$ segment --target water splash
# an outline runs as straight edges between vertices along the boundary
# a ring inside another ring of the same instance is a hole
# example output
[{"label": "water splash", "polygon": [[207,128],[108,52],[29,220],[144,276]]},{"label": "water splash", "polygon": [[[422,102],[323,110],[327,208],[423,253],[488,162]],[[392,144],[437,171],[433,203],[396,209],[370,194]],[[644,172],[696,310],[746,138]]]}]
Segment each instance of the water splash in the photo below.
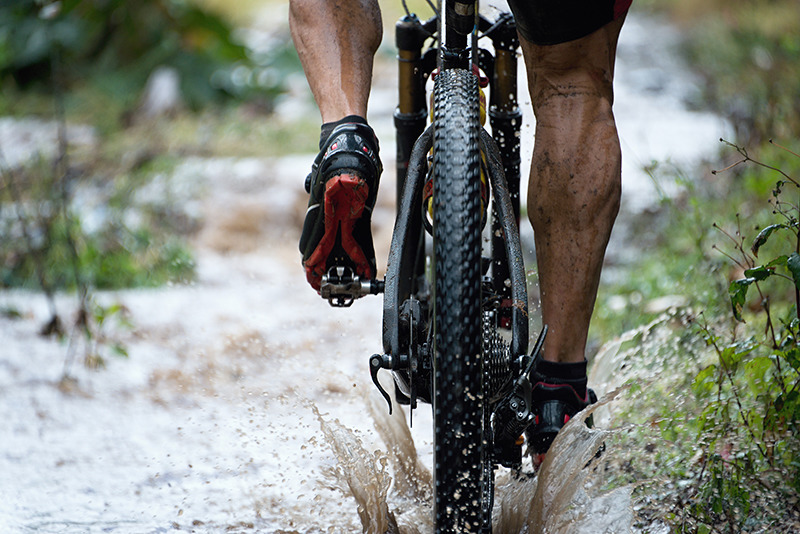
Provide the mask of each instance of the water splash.
[{"label": "water splash", "polygon": [[536,477],[529,475],[516,476],[510,473],[498,479],[496,491],[495,530],[501,532],[564,534],[575,532],[617,533],[630,532],[633,518],[631,508],[631,488],[622,488],[606,493],[591,496],[586,492],[587,479],[592,470],[592,464],[612,434],[611,430],[586,427],[585,421],[595,410],[613,400],[618,395],[615,391],[571,419],[554,441]]},{"label": "water splash", "polygon": [[328,469],[324,473],[336,488],[344,494],[355,498],[359,516],[364,534],[400,534],[393,514],[389,511],[387,499],[391,478],[387,472],[386,465],[388,460],[385,454],[379,451],[369,453],[355,433],[344,426],[336,419],[330,422],[322,416],[316,406],[311,407],[320,424],[321,430],[338,463],[336,467]]},{"label": "water splash", "polygon": [[383,403],[375,395],[365,395],[365,400],[378,432],[389,452],[389,458],[393,465],[395,473],[395,491],[399,494],[423,502],[432,500],[432,475],[428,468],[421,462],[409,427],[406,423],[404,412],[396,409],[391,416]]},{"label": "water splash", "polygon": [[364,398],[379,434],[385,445],[394,471],[395,481],[393,488],[393,503],[402,534],[419,534],[432,532],[434,528],[432,517],[433,489],[432,474],[420,458],[402,409],[395,409],[391,416],[380,398],[365,393]]},{"label": "water splash", "polygon": [[[606,429],[588,428],[584,420],[596,410],[612,401],[620,393],[618,389],[572,419],[557,437],[537,474],[529,473],[516,474],[506,469],[497,475],[493,531],[507,534],[549,533],[553,534],[583,531],[616,533],[630,532],[633,516],[631,509],[631,488],[625,487],[604,493],[589,494],[594,461],[614,431]],[[432,475],[420,459],[402,409],[389,415],[383,404],[373,396],[364,394],[365,402],[388,452],[368,452],[355,432],[342,425],[338,420],[328,421],[312,405],[326,440],[338,462],[337,466],[324,473],[342,493],[354,497],[358,505],[358,512],[364,533],[422,534],[433,531],[432,514]],[[391,466],[394,483],[387,469],[387,465]]]}]

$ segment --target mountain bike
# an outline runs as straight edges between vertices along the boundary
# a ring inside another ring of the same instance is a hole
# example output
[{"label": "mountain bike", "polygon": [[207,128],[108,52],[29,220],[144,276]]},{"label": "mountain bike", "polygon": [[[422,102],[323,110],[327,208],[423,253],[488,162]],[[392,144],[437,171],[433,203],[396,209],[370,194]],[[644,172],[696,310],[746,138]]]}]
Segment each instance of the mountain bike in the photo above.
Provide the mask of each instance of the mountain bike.
[{"label": "mountain bike", "polygon": [[[435,15],[424,21],[409,12],[396,24],[399,77],[399,102],[394,116],[397,135],[398,208],[385,280],[361,280],[343,268],[333,268],[323,279],[321,293],[334,306],[346,306],[362,295],[383,293],[383,352],[369,359],[371,378],[392,409],[392,399],[377,379],[381,368],[393,371],[395,400],[415,410],[419,401],[432,404],[434,425],[434,519],[437,532],[491,532],[495,469],[500,465],[519,470],[522,460],[522,438],[525,429],[533,422],[529,376],[546,334],[546,326],[528,355],[528,303],[524,265],[519,236],[520,133],[521,113],[517,103],[517,35],[512,15],[503,12],[493,21],[479,15],[476,0],[449,0],[432,7]],[[433,119],[429,126],[428,88],[433,83]],[[492,134],[483,129],[482,118],[488,113]],[[489,89],[489,102],[485,100],[484,89]],[[491,42],[491,50],[480,45]]]}]

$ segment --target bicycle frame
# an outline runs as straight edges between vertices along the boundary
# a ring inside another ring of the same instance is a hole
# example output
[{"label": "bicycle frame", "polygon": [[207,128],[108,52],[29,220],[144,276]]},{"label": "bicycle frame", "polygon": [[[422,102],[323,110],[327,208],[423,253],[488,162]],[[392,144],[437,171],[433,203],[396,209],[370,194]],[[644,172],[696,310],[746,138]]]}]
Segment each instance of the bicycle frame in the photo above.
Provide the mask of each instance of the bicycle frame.
[{"label": "bicycle frame", "polygon": [[[528,375],[545,338],[546,328],[528,357],[528,319],[526,282],[519,237],[520,148],[521,113],[517,103],[517,37],[513,18],[506,13],[493,22],[477,15],[477,1],[446,0],[441,13],[424,22],[409,13],[396,24],[396,43],[398,47],[399,101],[394,116],[397,138],[398,213],[391,244],[384,290],[383,329],[383,353],[370,357],[371,377],[392,411],[391,398],[376,379],[381,368],[394,371],[397,401],[414,409],[418,398],[429,403],[435,393],[431,390],[434,355],[429,310],[430,291],[426,277],[426,231],[422,224],[423,186],[428,170],[428,156],[433,145],[434,126],[427,127],[428,114],[426,82],[435,73],[457,68],[477,73],[474,66],[488,75],[490,96],[488,113],[493,134],[480,129],[479,144],[492,194],[491,255],[483,266],[484,286],[482,351],[484,384],[491,384],[485,400],[483,431],[488,437],[482,446],[488,451],[481,461],[492,471],[498,465],[520,468],[521,447],[516,440],[532,420]],[[482,532],[491,532],[492,481],[482,495]],[[492,40],[494,53],[478,47],[478,31]],[[496,328],[510,328],[511,344],[501,341]],[[426,49],[425,44],[438,28],[438,40]]]},{"label": "bicycle frame", "polygon": [[[389,257],[384,300],[384,351],[389,355],[401,355],[405,347],[400,332],[400,310],[403,303],[419,289],[419,278],[424,276],[425,265],[418,259],[424,257],[424,231],[420,218],[422,178],[427,170],[426,156],[432,146],[431,131],[425,131],[428,115],[425,83],[436,68],[471,68],[473,60],[484,72],[490,73],[490,104],[488,112],[493,133],[492,139],[483,138],[484,153],[495,155],[500,164],[494,166],[495,158],[490,158],[490,177],[495,200],[492,233],[493,278],[495,291],[503,297],[504,325],[513,329],[512,354],[526,354],[528,336],[527,303],[521,252],[507,250],[507,243],[518,240],[503,238],[510,233],[518,234],[520,207],[520,141],[521,112],[517,103],[517,70],[516,51],[519,45],[513,19],[510,15],[502,16],[494,24],[480,16],[476,25],[492,39],[495,55],[476,47],[467,47],[467,36],[454,31],[444,50],[432,46],[423,53],[423,46],[440,22],[438,15],[422,23],[412,14],[398,20],[396,27],[396,43],[398,47],[399,101],[395,114],[397,165],[397,218]],[[473,10],[471,15],[463,15],[452,25],[466,29],[465,17],[470,19],[470,36],[475,25],[475,16]],[[455,0],[448,0],[446,6],[455,11]],[[401,364],[395,361],[389,368],[398,369]],[[470,8],[461,10],[470,14]],[[504,204],[507,197],[510,207]]]},{"label": "bicycle frame", "polygon": [[[468,80],[471,74],[486,73],[490,92],[488,112],[492,135],[479,126],[478,142],[482,164],[492,194],[491,254],[482,260],[480,363],[469,371],[470,376],[480,376],[479,403],[483,418],[474,428],[484,436],[479,445],[481,470],[478,495],[470,487],[471,494],[480,500],[480,508],[461,526],[469,530],[475,526],[475,516],[480,516],[480,531],[490,534],[494,471],[498,465],[520,469],[522,456],[519,438],[534,418],[531,409],[531,385],[528,379],[535,360],[541,350],[547,330],[545,326],[532,352],[528,355],[528,305],[526,281],[519,236],[520,147],[521,112],[517,103],[517,36],[513,16],[504,13],[494,23],[477,14],[477,1],[446,0],[443,11],[423,23],[412,13],[398,20],[395,37],[398,49],[399,99],[394,118],[397,135],[397,213],[384,286],[383,325],[383,354],[374,354],[369,361],[371,378],[393,411],[391,398],[377,380],[380,369],[393,370],[396,401],[416,409],[418,399],[435,405],[438,349],[434,349],[433,305],[426,259],[426,230],[423,224],[423,184],[430,173],[428,156],[434,144],[434,125],[428,126],[427,81],[451,69],[458,69],[457,79]],[[453,529],[452,517],[442,511],[443,527],[434,503],[436,528]],[[478,47],[478,32],[491,39],[493,52]],[[497,329],[510,329],[511,341],[507,343]],[[447,181],[458,185],[458,174],[446,174]],[[460,367],[459,358],[472,352],[456,352],[454,363]],[[434,44],[426,48],[426,43],[439,29]],[[454,370],[455,378],[468,376]]]}]

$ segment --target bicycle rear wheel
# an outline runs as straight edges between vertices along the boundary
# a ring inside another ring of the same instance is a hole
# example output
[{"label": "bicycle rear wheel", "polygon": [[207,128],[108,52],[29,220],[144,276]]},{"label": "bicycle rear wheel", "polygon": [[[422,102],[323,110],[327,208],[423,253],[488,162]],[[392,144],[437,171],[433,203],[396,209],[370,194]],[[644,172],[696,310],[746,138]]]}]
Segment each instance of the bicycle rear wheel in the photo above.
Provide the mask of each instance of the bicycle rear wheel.
[{"label": "bicycle rear wheel", "polygon": [[484,403],[481,340],[481,216],[478,82],[474,75],[465,69],[445,69],[437,75],[434,90],[434,274],[435,278],[434,313],[435,345],[434,352],[435,521],[438,532],[480,532],[487,512],[482,505],[487,489],[491,491],[491,471],[485,471]]}]

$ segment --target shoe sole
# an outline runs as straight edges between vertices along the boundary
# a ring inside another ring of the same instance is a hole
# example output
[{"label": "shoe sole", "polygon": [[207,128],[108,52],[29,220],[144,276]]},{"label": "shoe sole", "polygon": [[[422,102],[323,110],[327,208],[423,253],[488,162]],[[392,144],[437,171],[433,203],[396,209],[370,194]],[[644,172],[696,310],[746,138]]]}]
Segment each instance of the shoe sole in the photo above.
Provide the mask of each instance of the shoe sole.
[{"label": "shoe sole", "polygon": [[343,173],[332,177],[326,182],[324,197],[324,233],[315,249],[304,263],[307,279],[314,289],[319,291],[322,276],[326,273],[328,259],[337,243],[337,236],[340,236],[341,248],[354,264],[357,275],[371,279],[373,276],[368,259],[353,236],[354,226],[364,213],[369,190],[366,181],[355,174]]}]

